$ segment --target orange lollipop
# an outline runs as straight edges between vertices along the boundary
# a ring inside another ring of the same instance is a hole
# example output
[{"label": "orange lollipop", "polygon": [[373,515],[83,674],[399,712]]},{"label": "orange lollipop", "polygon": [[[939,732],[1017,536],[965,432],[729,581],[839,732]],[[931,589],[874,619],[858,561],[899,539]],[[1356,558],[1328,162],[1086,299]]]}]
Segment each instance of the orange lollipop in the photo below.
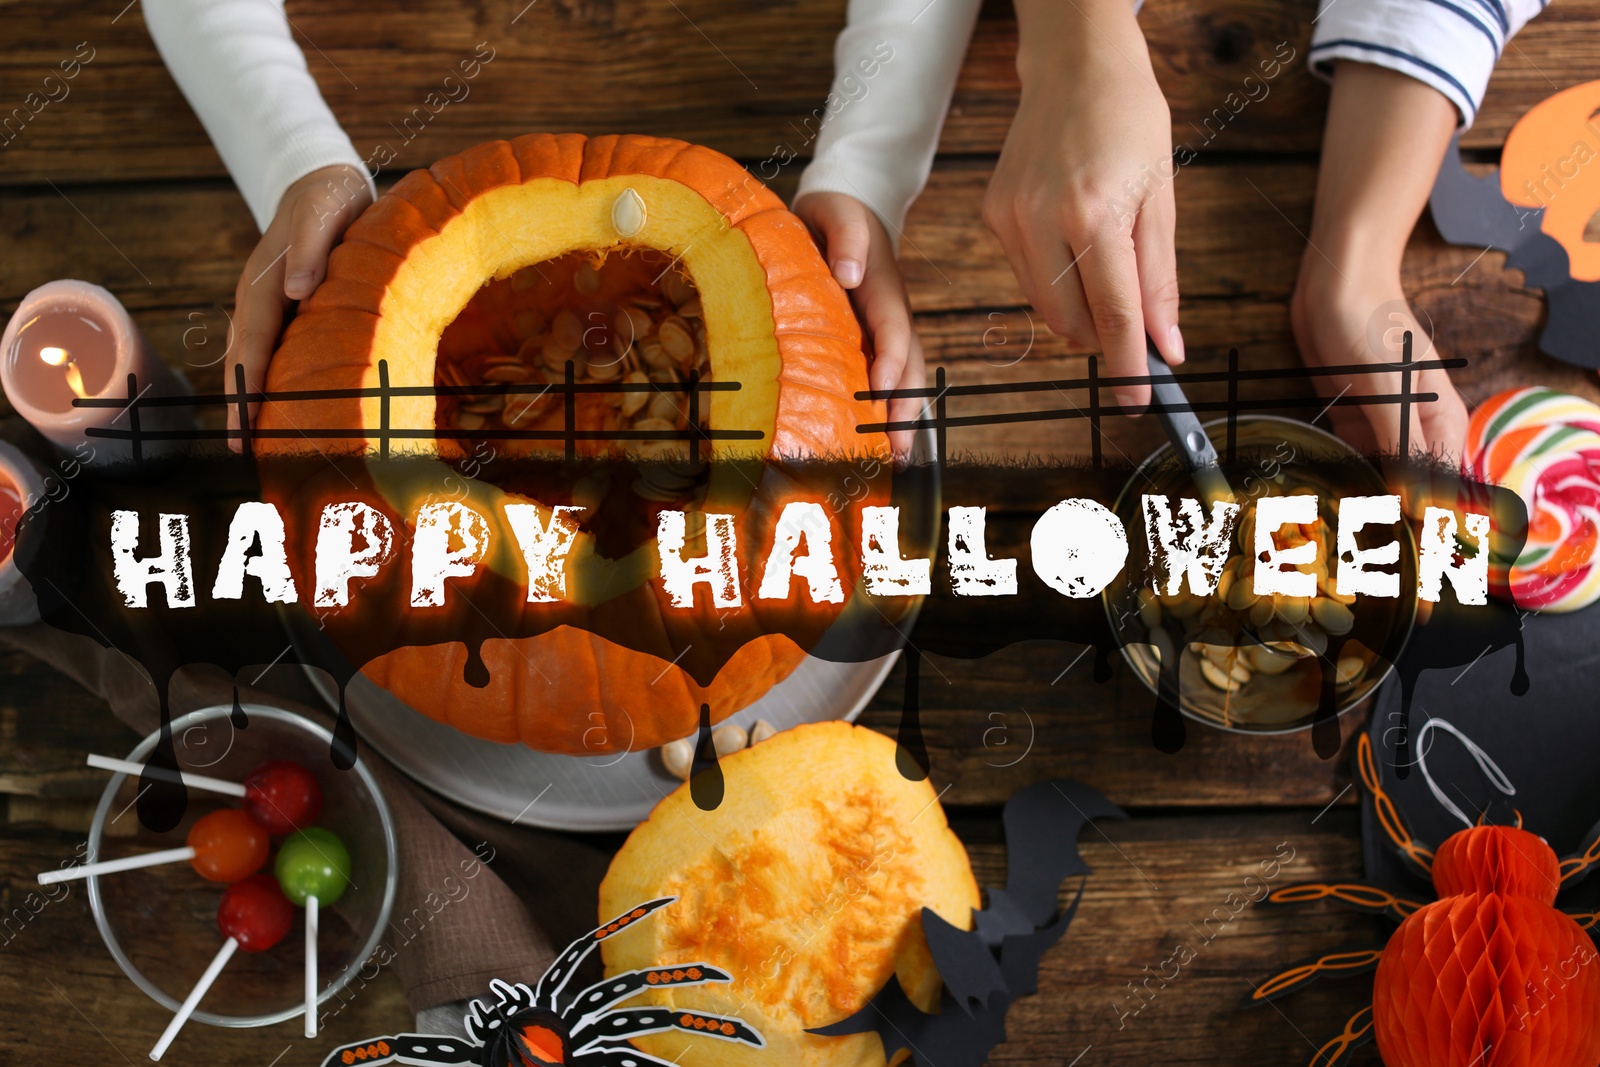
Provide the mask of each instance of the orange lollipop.
[{"label": "orange lollipop", "polygon": [[236,882],[260,870],[267,861],[270,845],[268,833],[239,809],[219,809],[199,819],[190,830],[185,847],[157,851],[120,859],[89,863],[43,873],[37,877],[41,885],[188,860],[197,873],[209,881],[225,883]]}]

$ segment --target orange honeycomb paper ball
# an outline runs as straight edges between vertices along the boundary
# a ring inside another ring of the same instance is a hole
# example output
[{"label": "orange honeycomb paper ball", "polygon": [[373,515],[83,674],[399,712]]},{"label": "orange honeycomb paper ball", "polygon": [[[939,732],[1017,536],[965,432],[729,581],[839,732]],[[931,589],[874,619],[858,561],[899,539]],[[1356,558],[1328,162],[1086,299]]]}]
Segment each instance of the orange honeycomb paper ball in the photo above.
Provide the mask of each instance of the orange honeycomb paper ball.
[{"label": "orange honeycomb paper ball", "polygon": [[1600,1061],[1600,965],[1594,944],[1574,919],[1553,907],[1560,884],[1559,862],[1547,842],[1530,832],[1503,826],[1481,826],[1457,832],[1442,845],[1434,860],[1433,879],[1440,898],[1408,916],[1388,943],[1375,974],[1373,1028],[1386,1067],[1592,1067]]}]

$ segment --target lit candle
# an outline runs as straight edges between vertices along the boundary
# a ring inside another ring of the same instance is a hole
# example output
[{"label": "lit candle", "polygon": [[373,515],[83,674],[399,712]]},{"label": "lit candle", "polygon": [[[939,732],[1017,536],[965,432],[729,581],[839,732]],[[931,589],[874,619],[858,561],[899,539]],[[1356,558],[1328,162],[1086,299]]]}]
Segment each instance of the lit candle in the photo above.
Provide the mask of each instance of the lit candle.
[{"label": "lit candle", "polygon": [[[74,399],[127,397],[129,373],[136,375],[138,390],[145,398],[191,391],[156,357],[122,305],[103,287],[78,280],[57,280],[34,289],[22,301],[0,340],[0,383],[15,409],[57,447],[84,455],[83,444],[93,449],[89,462],[100,465],[130,458],[128,442],[88,436],[90,427],[129,429],[132,423],[125,407],[73,407]],[[147,430],[193,426],[193,415],[184,408],[141,409],[140,428]]]},{"label": "lit candle", "polygon": [[26,509],[43,495],[45,488],[41,472],[29,458],[9,443],[0,440],[0,626],[22,625],[38,620],[37,605],[30,585],[18,564],[16,548],[17,525]]}]

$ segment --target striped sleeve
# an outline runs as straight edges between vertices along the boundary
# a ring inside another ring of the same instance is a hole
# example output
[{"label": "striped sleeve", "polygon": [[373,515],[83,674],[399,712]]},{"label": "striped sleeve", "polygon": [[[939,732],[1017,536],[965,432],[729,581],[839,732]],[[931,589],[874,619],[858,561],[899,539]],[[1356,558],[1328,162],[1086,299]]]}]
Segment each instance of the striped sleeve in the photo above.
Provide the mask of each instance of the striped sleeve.
[{"label": "striped sleeve", "polygon": [[1527,21],[1539,13],[1550,0],[1321,0],[1309,57],[1312,72],[1328,80],[1337,60],[1355,60],[1403,72],[1437,89],[1457,107],[1463,128],[1472,125],[1494,66],[1509,41]]}]

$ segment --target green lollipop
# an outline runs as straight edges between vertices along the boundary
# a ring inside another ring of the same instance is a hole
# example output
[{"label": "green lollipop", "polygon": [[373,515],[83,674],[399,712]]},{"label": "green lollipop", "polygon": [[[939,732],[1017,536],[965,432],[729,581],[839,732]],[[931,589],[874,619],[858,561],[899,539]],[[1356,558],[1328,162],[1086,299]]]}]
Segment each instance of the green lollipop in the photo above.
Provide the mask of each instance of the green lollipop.
[{"label": "green lollipop", "polygon": [[305,934],[304,1033],[307,1038],[316,1037],[318,1026],[317,1005],[319,997],[319,960],[317,947],[320,905],[336,903],[348,887],[351,868],[350,856],[342,841],[333,833],[323,828],[311,827],[294,832],[286,838],[280,847],[275,865],[275,873],[284,894],[292,903],[305,908]]},{"label": "green lollipop", "polygon": [[317,827],[298,830],[286,838],[279,849],[275,866],[275,873],[284,893],[292,903],[304,908],[308,898],[314,897],[322,905],[334,904],[345,891],[349,883],[351,864],[349,853],[340,839],[330,831]]}]

